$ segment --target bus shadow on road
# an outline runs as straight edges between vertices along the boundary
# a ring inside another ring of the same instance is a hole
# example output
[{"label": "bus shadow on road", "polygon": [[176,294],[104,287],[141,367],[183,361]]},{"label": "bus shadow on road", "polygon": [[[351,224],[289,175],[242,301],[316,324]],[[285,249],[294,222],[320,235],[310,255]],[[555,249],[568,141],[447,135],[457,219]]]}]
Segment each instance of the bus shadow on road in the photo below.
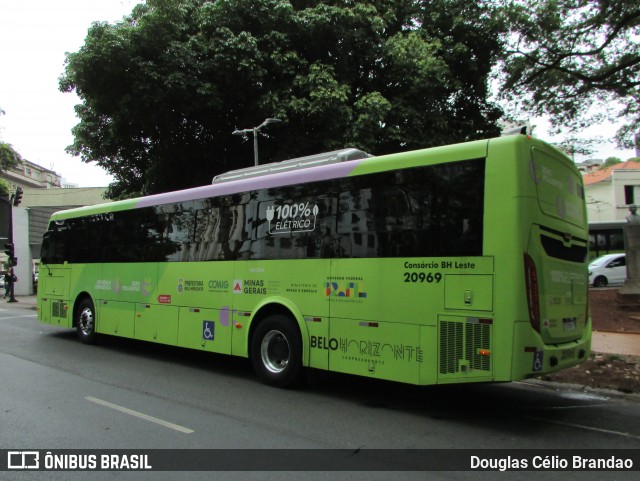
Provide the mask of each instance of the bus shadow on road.
[{"label": "bus shadow on road", "polygon": [[[48,341],[56,339],[72,363],[84,363],[85,370],[90,372],[94,368],[99,371],[104,364],[113,360],[113,355],[122,356],[125,365],[138,365],[144,363],[153,370],[160,371],[167,376],[180,374],[180,370],[170,371],[168,365],[183,368],[196,373],[196,377],[213,386],[220,385],[217,376],[233,381],[226,386],[235,386],[241,391],[250,390],[258,400],[278,400],[282,403],[295,402],[296,395],[321,399],[327,402],[345,403],[375,411],[394,413],[406,413],[420,418],[428,425],[439,423],[472,425],[482,429],[498,430],[506,435],[521,436],[524,431],[532,435],[545,435],[563,425],[593,426],[594,431],[599,429],[596,419],[604,419],[608,427],[615,426],[622,431],[630,422],[628,417],[614,416],[607,410],[612,401],[607,395],[549,386],[542,382],[474,383],[449,385],[417,386],[343,374],[308,369],[307,383],[294,389],[284,390],[261,385],[247,359],[224,355],[105,335],[101,335],[97,345],[90,346],[79,343],[74,331],[47,332]],[[640,416],[630,424],[640,426]]]},{"label": "bus shadow on road", "polygon": [[[342,399],[373,410],[406,413],[423,418],[426,423],[438,422],[463,424],[500,431],[507,435],[521,436],[525,433],[532,436],[557,431],[562,426],[571,426],[580,430],[595,431],[609,430],[614,434],[627,435],[631,426],[640,426],[640,414],[636,414],[634,420],[629,420],[629,409],[623,413],[610,409],[613,403],[627,401],[624,397],[617,398],[609,397],[607,393],[587,392],[567,386],[547,385],[541,382],[472,383],[449,385],[416,386],[338,374],[319,375],[320,380],[305,389],[319,395]],[[640,439],[640,430],[634,428],[638,432],[630,436]],[[639,400],[631,400],[632,406]]]},{"label": "bus shadow on road", "polygon": [[204,351],[183,348],[151,342],[100,334],[95,345],[85,345],[79,342],[75,331],[57,331],[47,334],[65,344],[67,349],[75,349],[82,352],[91,352],[92,359],[98,359],[110,353],[114,353],[133,358],[132,362],[148,361],[166,363],[207,372],[217,375],[250,379],[255,377],[247,359]]}]

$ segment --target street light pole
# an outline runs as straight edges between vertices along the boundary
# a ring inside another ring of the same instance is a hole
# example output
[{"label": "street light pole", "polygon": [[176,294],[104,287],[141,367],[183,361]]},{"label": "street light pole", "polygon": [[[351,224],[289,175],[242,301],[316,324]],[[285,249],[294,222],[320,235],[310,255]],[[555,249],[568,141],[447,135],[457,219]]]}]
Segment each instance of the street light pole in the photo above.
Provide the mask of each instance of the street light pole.
[{"label": "street light pole", "polygon": [[259,165],[258,154],[258,131],[259,131],[256,127],[253,131],[253,137],[254,157],[254,165],[257,166]]},{"label": "street light pole", "polygon": [[275,118],[267,118],[263,123],[256,127],[249,129],[237,129],[232,132],[232,135],[237,135],[242,136],[246,138],[249,133],[253,133],[254,159],[254,165],[257,166],[259,165],[258,150],[258,132],[263,128],[270,124],[279,123],[283,120]]}]

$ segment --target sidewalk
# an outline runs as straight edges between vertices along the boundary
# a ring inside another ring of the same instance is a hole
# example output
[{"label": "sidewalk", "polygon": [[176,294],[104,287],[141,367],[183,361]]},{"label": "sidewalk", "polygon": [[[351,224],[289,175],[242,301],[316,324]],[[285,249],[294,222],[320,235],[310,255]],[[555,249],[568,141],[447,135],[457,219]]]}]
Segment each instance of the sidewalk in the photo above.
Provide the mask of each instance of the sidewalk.
[{"label": "sidewalk", "polygon": [[[30,296],[15,296],[17,303],[10,303],[6,305],[10,306],[17,307],[22,307],[26,309],[31,309],[35,310],[37,303],[37,297],[34,295]],[[0,305],[8,303],[7,302],[8,299],[0,299]]]},{"label": "sidewalk", "polygon": [[[592,334],[592,351],[601,353],[640,356],[640,334],[634,333],[624,333],[604,331],[594,331]],[[37,302],[36,296],[16,296],[17,303],[9,305],[35,310]],[[7,302],[0,299],[0,304]]]},{"label": "sidewalk", "polygon": [[592,350],[601,353],[627,355],[640,356],[640,334],[636,333],[626,333],[602,331],[594,331],[592,334]]}]

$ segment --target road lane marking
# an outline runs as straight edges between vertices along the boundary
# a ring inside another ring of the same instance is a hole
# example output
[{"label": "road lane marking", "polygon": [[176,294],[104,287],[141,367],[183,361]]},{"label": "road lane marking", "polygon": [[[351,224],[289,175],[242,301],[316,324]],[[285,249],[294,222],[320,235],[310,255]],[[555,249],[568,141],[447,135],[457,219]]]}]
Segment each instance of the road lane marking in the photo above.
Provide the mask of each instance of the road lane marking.
[{"label": "road lane marking", "polygon": [[89,396],[88,395],[85,399],[96,404],[133,416],[186,434],[189,434],[195,432],[193,430],[161,419],[141,413],[113,403]]},{"label": "road lane marking", "polygon": [[[30,318],[34,318],[38,316],[34,314],[33,315],[15,316],[13,316],[1,317],[0,320],[9,319],[13,319]],[[2,311],[1,309],[0,311]]]},{"label": "road lane marking", "polygon": [[630,438],[636,439],[640,439],[640,436],[634,434],[595,427],[554,420],[530,416],[526,416],[526,418],[537,421],[569,427],[602,433],[620,436]]}]

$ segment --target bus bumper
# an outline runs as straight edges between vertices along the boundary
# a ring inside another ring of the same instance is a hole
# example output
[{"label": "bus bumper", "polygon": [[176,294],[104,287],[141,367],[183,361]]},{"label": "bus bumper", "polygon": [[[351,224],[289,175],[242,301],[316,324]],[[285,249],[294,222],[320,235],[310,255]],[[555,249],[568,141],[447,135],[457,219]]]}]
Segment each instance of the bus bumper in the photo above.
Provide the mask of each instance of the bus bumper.
[{"label": "bus bumper", "polygon": [[578,364],[588,359],[591,351],[591,323],[585,328],[580,338],[569,342],[553,345],[545,345],[538,333],[532,330],[531,325],[527,322],[517,322],[514,334],[514,347],[512,373],[512,380],[519,380],[538,376],[561,370]]}]

